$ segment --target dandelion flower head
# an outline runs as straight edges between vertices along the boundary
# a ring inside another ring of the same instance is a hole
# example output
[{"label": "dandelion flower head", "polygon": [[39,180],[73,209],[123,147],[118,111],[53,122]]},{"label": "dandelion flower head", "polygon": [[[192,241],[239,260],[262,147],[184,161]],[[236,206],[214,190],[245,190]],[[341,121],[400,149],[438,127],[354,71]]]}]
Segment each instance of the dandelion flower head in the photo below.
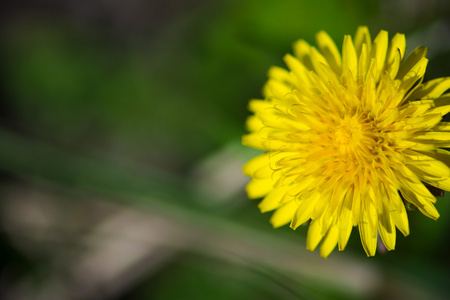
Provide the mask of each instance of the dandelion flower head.
[{"label": "dandelion flower head", "polygon": [[373,41],[367,27],[359,27],[354,37],[344,36],[341,52],[326,32],[322,31],[316,34],[317,48],[300,39],[294,45],[294,55],[288,54],[283,58],[289,70],[273,66],[268,73],[269,78],[263,90],[265,100],[251,100],[248,107],[252,113],[246,124],[250,133],[243,137],[243,145],[263,150],[263,154],[252,159],[243,166],[244,173],[252,178],[246,189],[249,198],[264,198],[258,205],[262,212],[275,210],[271,218],[272,226],[277,227],[288,224],[294,229],[303,224],[309,224],[306,246],[311,252],[320,244],[320,254],[326,258],[336,246],[344,251],[353,227],[358,227],[363,248],[368,256],[375,256],[378,235],[388,251],[394,249],[396,241],[396,228],[405,236],[409,234],[409,224],[405,204],[412,205],[429,218],[437,219],[439,214],[434,205],[436,199],[425,185],[433,186],[446,191],[450,191],[450,153],[442,148],[450,147],[450,122],[442,122],[442,117],[450,111],[450,93],[444,94],[450,87],[450,78],[439,78],[423,83],[427,62],[425,47],[418,47],[406,57],[405,35],[397,33],[389,40],[387,31],[380,31]]}]

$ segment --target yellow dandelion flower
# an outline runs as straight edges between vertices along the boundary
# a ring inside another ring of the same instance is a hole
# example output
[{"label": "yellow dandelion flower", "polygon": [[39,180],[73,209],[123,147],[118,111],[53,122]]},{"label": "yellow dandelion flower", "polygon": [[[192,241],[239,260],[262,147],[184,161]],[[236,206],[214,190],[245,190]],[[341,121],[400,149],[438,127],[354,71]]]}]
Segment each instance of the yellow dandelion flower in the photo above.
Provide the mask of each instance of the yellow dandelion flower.
[{"label": "yellow dandelion flower", "polygon": [[266,151],[243,166],[244,173],[253,178],[246,188],[249,198],[264,198],[258,206],[262,212],[275,210],[270,220],[275,228],[289,223],[293,229],[309,221],[307,249],[313,251],[321,241],[320,254],[326,258],[338,244],[339,251],[344,249],[354,226],[358,227],[362,245],[368,256],[373,256],[376,251],[378,233],[387,250],[395,249],[396,228],[406,236],[410,233],[405,203],[413,205],[428,218],[437,219],[439,214],[433,204],[437,201],[424,184],[450,191],[450,153],[442,148],[450,147],[450,122],[442,122],[442,117],[450,111],[450,93],[444,94],[450,87],[450,76],[422,83],[427,64],[427,48],[419,47],[405,58],[406,47],[404,34],[397,34],[389,42],[387,31],[381,31],[372,42],[367,27],[359,27],[354,38],[345,35],[341,53],[329,35],[322,31],[316,35],[317,49],[303,40],[294,43],[294,56],[288,54],[283,58],[289,70],[273,66],[268,73],[269,79],[263,91],[266,100],[250,100],[249,108],[254,114],[247,119],[247,128],[251,132],[243,137],[243,145]]}]

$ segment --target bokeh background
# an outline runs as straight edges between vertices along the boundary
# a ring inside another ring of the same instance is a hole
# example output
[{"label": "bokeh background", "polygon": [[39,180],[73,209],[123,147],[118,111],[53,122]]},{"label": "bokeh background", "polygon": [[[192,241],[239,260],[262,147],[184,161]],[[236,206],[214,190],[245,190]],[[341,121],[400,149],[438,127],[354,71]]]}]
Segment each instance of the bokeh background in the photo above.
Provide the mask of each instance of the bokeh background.
[{"label": "bokeh background", "polygon": [[442,217],[433,222],[416,211],[409,212],[411,233],[407,238],[398,233],[396,250],[388,253],[379,250],[376,257],[367,258],[360,243],[358,232],[354,230],[345,252],[334,251],[327,260],[305,250],[306,227],[273,229],[268,222],[271,215],[258,213],[257,202],[246,199],[244,187],[248,180],[241,173],[241,165],[258,152],[241,146],[248,100],[259,97],[270,65],[283,66],[282,56],[291,51],[292,42],[301,38],[313,43],[316,31],[326,30],[340,47],[344,34],[354,34],[358,25],[368,25],[374,37],[380,29],[406,33],[409,51],[422,44],[429,47],[428,79],[450,75],[450,2],[446,0],[335,0],[230,1],[182,0],[18,0],[2,2],[0,11],[1,67],[2,74],[0,124],[0,298],[13,300],[106,299],[448,299],[450,278],[450,197],[448,193],[436,203]]}]

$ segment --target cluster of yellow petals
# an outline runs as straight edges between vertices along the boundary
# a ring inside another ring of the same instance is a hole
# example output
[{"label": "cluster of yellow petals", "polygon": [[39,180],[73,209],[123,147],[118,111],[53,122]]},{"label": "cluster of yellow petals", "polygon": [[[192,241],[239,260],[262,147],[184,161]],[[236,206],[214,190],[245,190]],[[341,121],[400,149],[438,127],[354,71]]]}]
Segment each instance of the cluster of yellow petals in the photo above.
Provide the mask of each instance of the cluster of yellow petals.
[{"label": "cluster of yellow petals", "polygon": [[243,144],[257,149],[266,150],[263,154],[249,161],[243,168],[245,175],[253,177],[246,190],[250,198],[264,198],[258,206],[262,212],[276,210],[270,219],[275,228],[289,223],[293,229],[308,222],[307,249],[313,251],[321,241],[320,254],[326,258],[338,244],[339,251],[345,248],[353,227],[358,226],[362,244],[369,257],[376,253],[378,234],[388,250],[395,249],[396,227],[406,236],[410,232],[404,201],[409,202],[429,218],[436,219],[440,216],[433,204],[436,200],[424,183],[445,190],[450,191],[450,152],[441,148],[450,147],[450,123],[442,122],[442,117],[450,111],[450,94],[444,94],[450,87],[450,78],[441,78],[422,83],[428,61],[425,57],[427,49],[420,46],[405,58],[406,46],[404,34],[396,34],[389,43],[387,31],[381,31],[372,42],[367,27],[359,27],[354,38],[345,35],[341,54],[332,39],[323,31],[316,35],[317,49],[301,39],[294,44],[294,56],[288,54],[283,58],[289,70],[273,66],[269,71],[269,79],[264,88],[265,100],[251,100],[248,107],[254,114],[248,118],[247,127],[250,133],[243,137]]}]

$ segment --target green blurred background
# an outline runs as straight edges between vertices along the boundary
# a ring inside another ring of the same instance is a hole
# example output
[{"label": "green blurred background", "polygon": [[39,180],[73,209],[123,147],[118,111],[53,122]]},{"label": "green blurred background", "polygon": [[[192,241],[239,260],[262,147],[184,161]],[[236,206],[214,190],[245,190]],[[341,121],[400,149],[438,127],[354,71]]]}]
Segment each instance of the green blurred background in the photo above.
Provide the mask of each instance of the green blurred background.
[{"label": "green blurred background", "polygon": [[406,239],[398,233],[396,250],[367,259],[355,229],[345,252],[334,251],[327,260],[305,250],[306,226],[293,231],[288,228],[272,229],[268,221],[270,214],[260,214],[254,201],[247,200],[244,190],[247,180],[241,173],[241,164],[259,152],[240,146],[249,98],[259,98],[270,65],[283,66],[282,56],[291,51],[292,42],[301,38],[313,43],[316,31],[325,30],[341,45],[344,34],[353,34],[359,25],[368,25],[374,37],[380,29],[406,33],[409,51],[422,44],[430,48],[427,79],[450,75],[450,2],[446,0],[341,1],[309,0],[258,1],[152,0],[64,0],[18,0],[1,4],[1,69],[3,73],[0,118],[0,230],[0,298],[5,299],[285,299],[448,299],[450,278],[450,197],[448,193],[436,202],[442,218],[433,222],[416,211],[409,212],[411,233]]}]

